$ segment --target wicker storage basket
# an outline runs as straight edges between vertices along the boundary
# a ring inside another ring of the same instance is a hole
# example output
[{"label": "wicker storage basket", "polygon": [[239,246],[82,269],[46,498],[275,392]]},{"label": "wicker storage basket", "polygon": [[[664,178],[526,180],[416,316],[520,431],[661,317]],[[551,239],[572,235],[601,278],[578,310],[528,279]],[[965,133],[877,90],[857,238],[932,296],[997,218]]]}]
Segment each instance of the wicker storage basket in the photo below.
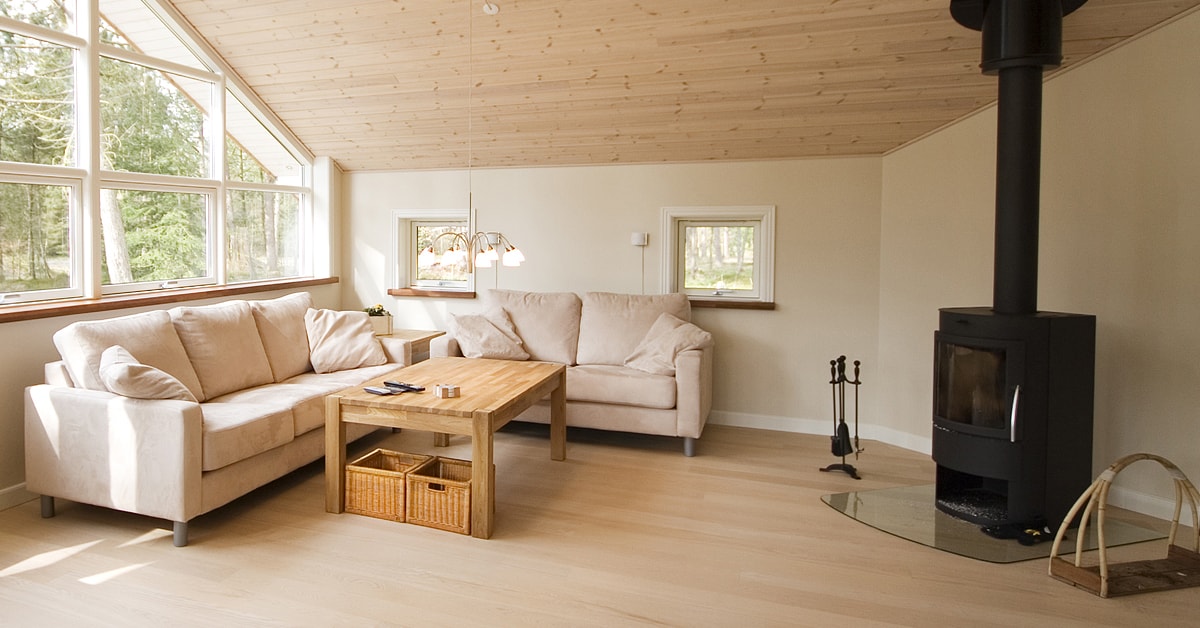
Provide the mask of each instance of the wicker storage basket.
[{"label": "wicker storage basket", "polygon": [[411,523],[464,534],[470,534],[472,462],[442,457],[438,457],[407,475],[407,521]]},{"label": "wicker storage basket", "polygon": [[352,513],[400,522],[405,522],[406,490],[405,475],[431,460],[431,456],[396,452],[383,449],[377,449],[346,465],[346,488],[345,511]]},{"label": "wicker storage basket", "polygon": [[[1051,576],[1091,592],[1102,598],[1146,592],[1200,586],[1200,528],[1197,517],[1197,504],[1200,500],[1200,493],[1177,466],[1162,457],[1145,452],[1123,457],[1106,469],[1080,497],[1069,512],[1057,533],[1051,550],[1049,572]],[[1104,530],[1107,498],[1112,481],[1122,469],[1139,460],[1151,460],[1159,463],[1174,480],[1176,501],[1167,544],[1166,558],[1109,565]],[[1090,518],[1097,511],[1099,564],[1090,568],[1082,564],[1083,542]],[[1070,561],[1058,556],[1060,546],[1071,521],[1082,510],[1074,560]],[[1175,543],[1184,501],[1188,502],[1193,529],[1190,550]]]}]

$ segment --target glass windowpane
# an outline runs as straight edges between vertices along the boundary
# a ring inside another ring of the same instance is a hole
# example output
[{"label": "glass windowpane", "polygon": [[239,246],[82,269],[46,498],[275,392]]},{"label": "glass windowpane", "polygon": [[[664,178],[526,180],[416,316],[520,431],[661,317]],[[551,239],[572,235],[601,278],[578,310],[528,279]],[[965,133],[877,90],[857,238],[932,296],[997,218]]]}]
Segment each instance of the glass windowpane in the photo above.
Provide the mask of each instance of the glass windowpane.
[{"label": "glass windowpane", "polygon": [[206,122],[205,110],[211,101],[213,84],[101,56],[100,62],[101,84],[101,167],[109,170],[203,178],[209,175],[208,144],[204,129]]},{"label": "glass windowpane", "polygon": [[300,195],[292,193],[234,190],[229,193],[226,226],[226,270],[229,282],[248,281],[298,276],[300,272]]},{"label": "glass windowpane", "polygon": [[754,258],[755,226],[742,224],[732,225],[705,225],[685,224],[683,243],[684,266],[683,273],[683,289],[690,290],[718,292],[754,290]]},{"label": "glass windowpane", "polygon": [[0,15],[31,24],[58,31],[67,32],[74,23],[74,0],[6,0],[0,2]]},{"label": "glass windowpane", "polygon": [[303,185],[303,169],[299,162],[232,93],[226,92],[226,141],[227,145],[226,158],[227,179],[233,181],[267,183],[298,186]]},{"label": "glass windowpane", "polygon": [[0,294],[66,288],[73,286],[72,273],[69,209],[71,202],[71,188],[65,186],[16,183],[0,183]]},{"label": "glass windowpane", "polygon": [[151,191],[107,188],[101,190],[102,245],[103,251],[103,281],[105,285],[198,278],[210,274],[207,256],[207,197],[203,194],[166,191]]},{"label": "glass windowpane", "polygon": [[464,240],[447,234],[457,234],[465,238],[468,225],[464,222],[416,222],[413,223],[414,249],[417,253],[413,285],[425,287],[467,287],[469,278],[468,265],[469,251],[465,251]]},{"label": "glass windowpane", "polygon": [[7,32],[0,31],[0,137],[0,160],[47,165],[74,165],[74,72],[72,51],[65,47]]}]

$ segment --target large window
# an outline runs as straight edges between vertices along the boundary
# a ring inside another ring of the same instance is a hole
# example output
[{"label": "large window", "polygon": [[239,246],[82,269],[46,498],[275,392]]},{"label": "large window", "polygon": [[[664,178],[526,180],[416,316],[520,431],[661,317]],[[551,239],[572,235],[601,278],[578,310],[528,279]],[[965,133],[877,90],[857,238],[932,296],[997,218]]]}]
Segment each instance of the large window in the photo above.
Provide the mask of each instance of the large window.
[{"label": "large window", "polygon": [[770,303],[773,298],[773,240],[774,206],[755,206],[751,207],[673,207],[663,209],[663,229],[667,235],[664,253],[664,285],[672,292],[683,292],[693,299]]},{"label": "large window", "polygon": [[297,277],[311,274],[312,196],[309,158],[260,115],[218,59],[206,58],[201,47],[187,40],[188,27],[174,24],[155,0],[0,0],[0,304]]}]

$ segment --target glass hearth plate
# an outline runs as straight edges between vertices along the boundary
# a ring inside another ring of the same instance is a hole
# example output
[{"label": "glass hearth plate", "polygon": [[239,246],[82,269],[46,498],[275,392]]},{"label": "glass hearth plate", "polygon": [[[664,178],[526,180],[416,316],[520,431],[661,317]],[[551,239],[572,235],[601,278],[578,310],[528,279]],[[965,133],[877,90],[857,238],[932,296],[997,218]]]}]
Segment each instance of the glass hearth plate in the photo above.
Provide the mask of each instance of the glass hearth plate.
[{"label": "glass hearth plate", "polygon": [[[821,500],[831,507],[860,522],[893,535],[940,550],[992,563],[1008,563],[1049,557],[1054,534],[1057,530],[1057,523],[1052,523],[1048,541],[1029,546],[1023,545],[1016,540],[997,539],[982,532],[978,524],[953,517],[937,509],[935,505],[935,487],[931,484],[824,495]],[[1109,517],[1105,526],[1105,543],[1110,547],[1165,538],[1165,534]],[[1095,536],[1098,525],[1094,519],[1088,527],[1085,549],[1092,550],[1098,546]],[[1060,547],[1060,553],[1074,553],[1076,530],[1071,530]]]}]

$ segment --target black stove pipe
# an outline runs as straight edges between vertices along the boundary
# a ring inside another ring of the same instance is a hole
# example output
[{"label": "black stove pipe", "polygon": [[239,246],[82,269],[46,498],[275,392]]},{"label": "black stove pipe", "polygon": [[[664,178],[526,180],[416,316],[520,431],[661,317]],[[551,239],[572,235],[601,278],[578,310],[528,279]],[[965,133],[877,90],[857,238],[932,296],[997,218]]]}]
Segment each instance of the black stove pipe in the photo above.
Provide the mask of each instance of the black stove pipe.
[{"label": "black stove pipe", "polygon": [[1000,70],[997,139],[995,236],[994,247],[993,310],[1003,314],[1031,314],[1037,312],[1041,136],[1042,68],[1034,66],[1017,66]]},{"label": "black stove pipe", "polygon": [[1058,66],[1062,59],[1062,18],[1082,5],[1087,0],[951,0],[950,11],[956,22],[983,33],[982,69],[985,74],[996,74],[999,78],[998,106],[995,237],[993,291],[993,308],[998,314],[1034,314],[1037,310],[1040,197],[1042,78],[1044,69]]}]

